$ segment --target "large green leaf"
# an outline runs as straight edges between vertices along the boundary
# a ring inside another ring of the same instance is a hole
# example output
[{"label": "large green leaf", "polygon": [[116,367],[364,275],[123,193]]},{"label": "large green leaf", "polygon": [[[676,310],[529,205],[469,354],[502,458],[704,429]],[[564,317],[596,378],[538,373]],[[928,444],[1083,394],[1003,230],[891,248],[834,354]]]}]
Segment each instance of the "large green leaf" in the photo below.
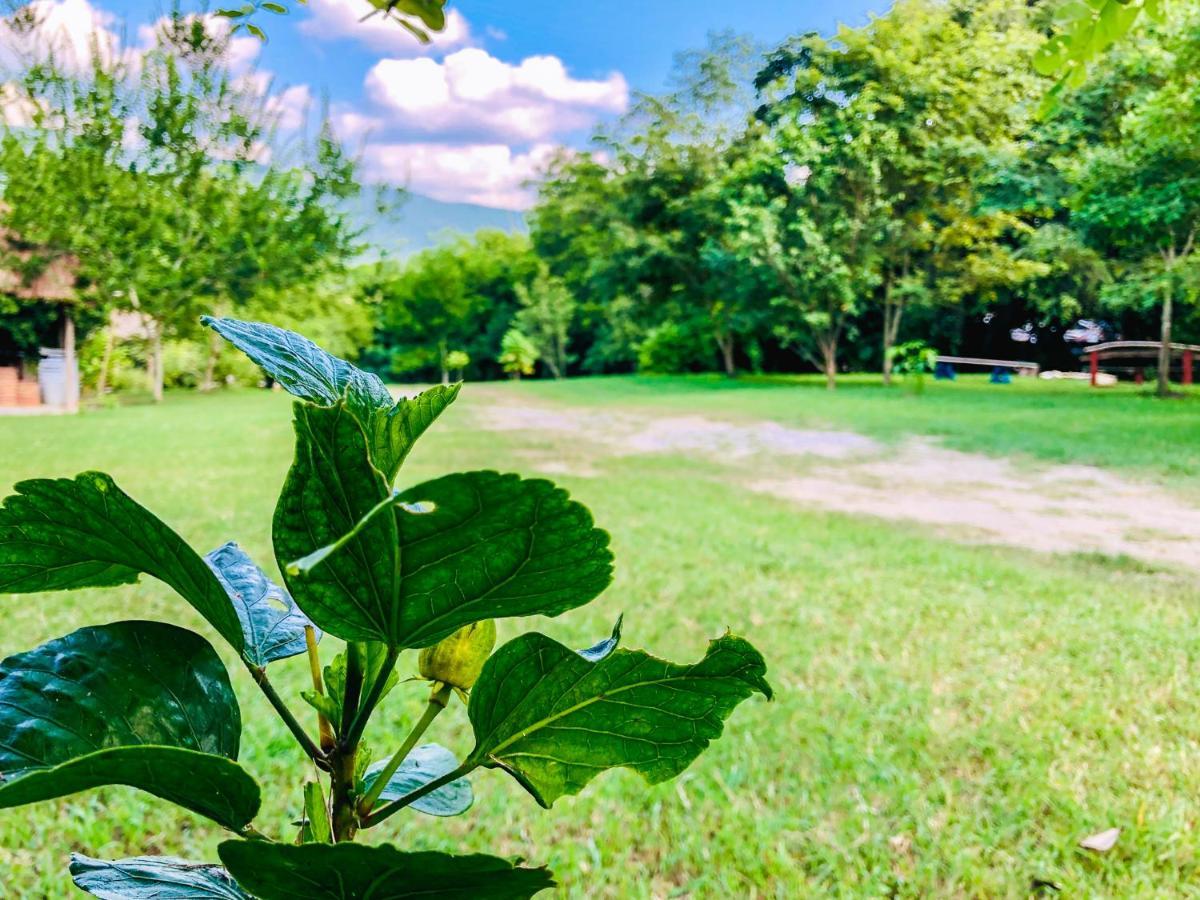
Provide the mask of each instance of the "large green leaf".
[{"label": "large green leaf", "polygon": [[301,335],[269,325],[226,318],[205,317],[203,321],[241,350],[293,395],[322,407],[332,407],[342,400],[368,436],[368,449],[373,463],[389,484],[393,482],[401,464],[417,440],[437,417],[457,396],[460,385],[438,386],[414,397],[393,402],[391,395],[379,379],[328,353]]},{"label": "large green leaf", "polygon": [[680,774],[723,731],[723,722],[739,703],[756,691],[771,698],[763,657],[744,639],[729,634],[711,642],[703,659],[692,665],[676,665],[640,651],[617,649],[593,664],[577,652],[539,633],[528,633],[502,646],[487,662],[470,695],[469,714],[477,742],[469,761],[509,771],[545,807],[564,795],[577,793],[600,772],[615,767],[632,768],[653,784]]},{"label": "large green leaf", "polygon": [[302,579],[287,574],[288,563],[347,535],[390,491],[382,475],[368,462],[366,438],[360,423],[343,403],[324,409],[299,403],[295,405],[296,456],[288,474],[275,511],[273,533],[276,557],[294,600],[314,622],[328,632],[346,640],[393,642],[399,615],[399,538],[394,515],[376,516],[335,555]]},{"label": "large green leaf", "polygon": [[109,476],[98,472],[83,472],[74,479],[44,479],[21,482],[0,508],[0,593],[26,593],[136,583],[140,573],[151,574],[177,591],[236,648],[241,649],[244,636],[239,618],[220,582],[202,559],[175,532],[122,491]]},{"label": "large green leaf", "polygon": [[[294,504],[283,519],[300,527],[282,529],[296,539],[276,549],[302,607],[310,589],[340,605],[343,619],[379,627],[378,639],[400,647],[430,646],[463,626],[486,619],[539,614],[553,616],[590,602],[610,583],[612,558],[606,533],[595,527],[589,511],[549,481],[483,471],[451,475],[410,488],[395,497],[391,507],[379,499],[344,536],[292,558],[308,557],[301,565],[282,561],[283,551],[305,549],[303,528],[314,538],[328,537],[328,527],[317,534],[315,514],[304,515],[305,505]],[[389,558],[400,565],[392,589],[382,583],[386,576],[378,562],[388,551],[393,527],[398,541]],[[362,609],[362,598],[396,598],[391,608]],[[364,478],[363,490],[353,493],[360,508],[378,496]],[[330,496],[328,482],[310,476],[312,490]],[[351,496],[351,490],[342,490],[337,498]],[[345,515],[338,515],[338,527],[344,527]]]},{"label": "large green leaf", "polygon": [[290,845],[228,840],[219,846],[220,857],[232,875],[246,889],[263,900],[383,900],[459,898],[463,900],[523,900],[555,885],[551,874],[543,868],[523,868],[496,857],[484,855],[455,856],[436,852],[402,852],[389,845],[367,846],[350,843]]},{"label": "large green leaf", "polygon": [[345,398],[356,412],[366,412],[377,408],[391,406],[392,400],[387,388],[378,377],[361,371],[349,363],[326,352],[311,341],[293,332],[263,323],[204,316],[201,321],[239,349],[291,394],[321,406],[331,406]]},{"label": "large green leaf", "polygon": [[[380,803],[400,799],[428,783],[457,769],[460,763],[451,751],[437,744],[427,744],[415,748],[404,760],[381,792],[379,798]],[[464,777],[450,782],[413,802],[410,808],[433,816],[446,817],[461,815],[473,805],[473,793],[469,780]],[[364,781],[364,789],[369,789],[388,762],[382,759],[368,767]]]},{"label": "large green leaf", "polygon": [[236,764],[241,726],[238,704],[221,661],[206,640],[187,630],[160,623],[132,621],[85,628],[0,662],[0,773],[0,809],[55,798],[101,785],[121,784],[139,788],[206,816],[234,830],[240,830],[256,815],[260,791],[250,776]]},{"label": "large green leaf", "polygon": [[[205,559],[221,583],[234,606],[240,621],[244,637],[243,650],[245,658],[256,666],[264,667],[270,662],[305,653],[307,648],[305,627],[313,625],[300,610],[287,592],[273,582],[235,542],[229,542],[206,555]],[[319,641],[321,635],[318,629],[316,636]]]},{"label": "large green leaf", "polygon": [[411,398],[400,399],[389,409],[377,411],[370,419],[367,429],[370,436],[370,450],[373,463],[384,476],[389,485],[394,481],[401,465],[417,441],[433,422],[458,396],[461,383],[431,388]]},{"label": "large green leaf", "polygon": [[225,869],[218,865],[192,862],[168,856],[144,856],[109,861],[92,858],[76,853],[71,856],[70,872],[75,885],[84,891],[103,900],[252,900],[251,896],[240,888]]},{"label": "large green leaf", "polygon": [[433,507],[428,513],[415,515],[402,508],[397,513],[402,548],[401,619],[398,630],[405,647],[430,646],[461,627],[485,619],[539,614],[553,616],[586,604],[600,594],[611,581],[612,563],[608,534],[594,525],[590,512],[549,481],[487,471],[453,474],[409,488],[398,495],[399,502]]}]

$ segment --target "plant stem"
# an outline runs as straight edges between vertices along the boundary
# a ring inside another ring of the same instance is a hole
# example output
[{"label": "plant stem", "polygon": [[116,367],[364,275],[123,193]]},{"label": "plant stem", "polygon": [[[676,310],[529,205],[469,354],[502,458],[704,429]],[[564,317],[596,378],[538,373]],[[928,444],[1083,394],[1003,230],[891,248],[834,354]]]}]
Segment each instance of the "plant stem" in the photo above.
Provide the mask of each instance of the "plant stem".
[{"label": "plant stem", "polygon": [[364,816],[368,815],[390,779],[440,712],[445,708],[451,695],[451,687],[443,685],[432,693],[424,713],[403,743],[380,773],[359,805],[360,814]]},{"label": "plant stem", "polygon": [[315,744],[285,704],[269,681],[265,668],[258,666],[243,658],[243,660],[255,681],[279,716],[280,716],[302,748],[318,767],[325,771],[330,771],[330,766],[325,754]]},{"label": "plant stem", "polygon": [[468,759],[455,770],[436,779],[411,792],[403,797],[380,808],[376,811],[360,820],[361,826],[365,828],[374,827],[410,804],[449,783],[467,775],[479,766],[479,762]]},{"label": "plant stem", "polygon": [[343,726],[341,743],[345,746],[355,746],[361,737],[368,721],[379,701],[398,658],[399,654],[399,649],[389,647],[384,663],[367,696],[348,727]]},{"label": "plant stem", "polygon": [[335,843],[353,840],[359,824],[355,811],[354,794],[357,747],[353,745],[348,748],[339,747],[335,750],[331,776],[330,802],[331,806],[331,823]]},{"label": "plant stem", "polygon": [[361,657],[357,646],[353,642],[346,645],[346,670],[339,733],[342,737],[340,747],[343,751],[356,747],[357,741],[349,737],[351,725],[357,718],[364,677]]},{"label": "plant stem", "polygon": [[[312,681],[315,692],[319,695],[324,695],[320,663],[315,632],[315,628],[310,625],[304,626],[307,653]],[[332,725],[323,712],[317,711],[321,750],[327,753],[333,748],[335,742]]]}]

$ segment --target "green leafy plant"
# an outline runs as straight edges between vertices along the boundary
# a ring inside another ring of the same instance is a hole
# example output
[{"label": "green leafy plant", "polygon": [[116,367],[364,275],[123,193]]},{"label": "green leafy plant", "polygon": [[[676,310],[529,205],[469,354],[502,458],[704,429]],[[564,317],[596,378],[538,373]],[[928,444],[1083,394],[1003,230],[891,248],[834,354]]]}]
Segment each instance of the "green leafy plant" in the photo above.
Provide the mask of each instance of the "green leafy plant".
[{"label": "green leafy plant", "polygon": [[937,363],[938,351],[921,340],[913,340],[891,347],[888,351],[893,370],[904,376],[906,384],[912,392],[919,394],[924,392],[926,376],[934,370]]},{"label": "green leafy plant", "polygon": [[[154,856],[109,861],[74,855],[70,872],[79,888],[104,898],[146,897],[147,884],[174,898],[265,898],[529,897],[554,884],[551,872],[493,856],[418,852],[352,842],[398,814],[459,815],[473,804],[472,772],[492,768],[509,774],[543,807],[580,790],[605,770],[625,766],[654,784],[680,774],[720,733],[733,708],[756,692],[771,697],[762,656],[744,639],[728,633],[712,641],[700,661],[680,666],[621,646],[621,619],[606,639],[583,651],[532,631],[494,649],[496,618],[564,613],[594,600],[611,581],[609,541],[586,508],[548,481],[489,471],[456,473],[397,491],[392,485],[413,445],[457,396],[459,385],[441,386],[396,402],[381,382],[290,331],[229,319],[205,321],[299,399],[294,403],[295,454],[274,514],[272,542],[287,589],[276,584],[233,542],[202,556],[101,472],[20,483],[0,508],[0,593],[117,586],[150,574],[175,590],[227,641],[322,777],[296,787],[297,833],[271,837],[255,825],[261,789],[237,760],[242,722],[228,673],[206,638],[172,624],[130,620],[87,627],[0,662],[0,809],[112,784],[133,786],[210,819],[234,834],[217,848],[223,866]],[[396,667],[404,651],[414,651],[429,696],[424,713],[406,737],[369,729],[373,714],[400,685]],[[313,686],[302,699],[316,710],[317,732],[311,735],[271,683],[269,666],[307,655]],[[442,711],[462,701],[475,742],[465,756],[421,740]],[[318,653],[323,632],[348,643],[323,667]],[[391,755],[372,762],[363,737],[369,733],[373,747],[393,746]]]},{"label": "green leafy plant", "polygon": [[524,375],[532,375],[539,357],[538,349],[531,339],[517,327],[510,327],[503,336],[500,348],[501,352],[497,359],[503,370],[513,378],[518,380]]}]

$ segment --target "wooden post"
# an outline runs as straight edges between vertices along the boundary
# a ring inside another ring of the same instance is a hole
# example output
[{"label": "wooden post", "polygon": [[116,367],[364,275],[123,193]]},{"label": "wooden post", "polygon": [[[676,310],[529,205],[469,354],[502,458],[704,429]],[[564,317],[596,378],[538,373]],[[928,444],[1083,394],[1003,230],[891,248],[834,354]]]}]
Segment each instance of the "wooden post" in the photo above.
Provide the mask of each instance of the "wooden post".
[{"label": "wooden post", "polygon": [[75,325],[69,307],[64,307],[63,332],[64,370],[65,407],[68,412],[74,413],[78,411],[78,389],[76,369],[76,342]]},{"label": "wooden post", "polygon": [[1183,351],[1183,359],[1182,382],[1184,386],[1191,386],[1193,383],[1193,370],[1194,352],[1190,349]]},{"label": "wooden post", "polygon": [[1090,383],[1092,387],[1096,387],[1098,383],[1098,378],[1099,368],[1098,364],[1099,360],[1098,353],[1092,352],[1090,355]]},{"label": "wooden post", "polygon": [[1139,366],[1135,370],[1135,384],[1139,386],[1144,385],[1145,378],[1144,377],[1144,368]]}]

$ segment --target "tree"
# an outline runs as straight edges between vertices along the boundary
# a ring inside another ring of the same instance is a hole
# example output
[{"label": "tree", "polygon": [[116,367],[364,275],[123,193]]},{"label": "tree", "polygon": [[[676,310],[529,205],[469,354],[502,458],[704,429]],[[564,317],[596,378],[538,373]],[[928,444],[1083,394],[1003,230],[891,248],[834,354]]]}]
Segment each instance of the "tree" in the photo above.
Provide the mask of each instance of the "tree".
[{"label": "tree", "polygon": [[520,308],[515,287],[529,280],[537,268],[526,237],[487,230],[417,254],[401,265],[386,263],[364,267],[359,274],[362,295],[374,298],[380,312],[375,344],[369,355],[380,368],[401,376],[432,371],[447,383],[452,367],[446,358],[452,347],[466,352],[485,372],[499,354],[501,338]]},{"label": "tree", "polygon": [[534,342],[518,328],[513,327],[506,332],[501,343],[501,351],[498,361],[505,372],[518,381],[524,375],[532,375],[536,364],[539,358],[538,349]]},{"label": "tree", "polygon": [[565,377],[570,359],[567,350],[571,325],[575,314],[576,302],[563,280],[551,275],[543,264],[531,284],[516,284],[516,293],[522,308],[516,315],[516,327],[532,341],[538,356],[546,365],[555,379]]},{"label": "tree", "polygon": [[[1004,255],[1002,238],[1015,222],[998,212],[981,208],[980,179],[995,151],[1017,144],[1025,125],[1021,100],[1033,94],[1036,80],[1028,71],[1027,60],[1039,39],[1023,12],[1005,1],[970,4],[903,0],[889,13],[858,29],[842,27],[831,40],[809,35],[793,38],[768,55],[756,82],[765,99],[757,114],[786,140],[788,133],[806,133],[810,157],[792,163],[816,174],[827,168],[840,169],[839,183],[864,215],[876,221],[869,231],[877,257],[878,275],[860,282],[859,290],[874,282],[872,293],[856,299],[861,306],[873,301],[881,317],[883,377],[890,383],[892,347],[899,338],[904,313],[913,302],[954,303],[961,300],[965,283],[946,277],[948,257],[964,273],[980,261],[971,257]],[[1013,262],[1007,269],[1011,284],[1024,267]]]},{"label": "tree", "polygon": [[1158,362],[1158,394],[1169,395],[1170,349],[1175,301],[1193,296],[1182,291],[1181,272],[1193,252],[1200,223],[1200,150],[1193,139],[1200,125],[1200,109],[1196,102],[1192,83],[1195,63],[1189,29],[1182,29],[1176,44],[1175,66],[1167,80],[1124,113],[1115,143],[1095,148],[1078,160],[1072,171],[1076,192],[1072,199],[1073,221],[1088,242],[1111,253],[1117,262],[1140,268],[1151,276],[1161,296],[1160,337],[1161,347]]},{"label": "tree", "polygon": [[744,141],[758,49],[748,38],[727,32],[711,36],[706,50],[678,55],[673,76],[675,90],[661,96],[642,95],[614,132],[602,141],[615,158],[614,167],[621,190],[622,230],[627,252],[608,261],[609,266],[629,261],[639,289],[629,295],[654,305],[644,316],[649,325],[695,319],[697,331],[706,330],[715,344],[723,371],[730,377],[736,373],[735,354],[739,341],[756,328],[762,315],[761,292],[753,289],[727,239],[725,223],[731,214],[732,197],[724,175]]},{"label": "tree", "polygon": [[[30,128],[8,130],[2,152],[7,225],[54,254],[69,254],[80,261],[81,275],[104,306],[139,312],[147,320],[152,348],[150,366],[155,399],[163,398],[162,344],[167,336],[195,336],[200,309],[239,309],[260,294],[280,297],[282,288],[315,280],[339,268],[355,249],[355,230],[336,204],[357,190],[353,167],[325,125],[316,139],[306,173],[262,158],[274,126],[251,82],[231,70],[228,36],[201,18],[176,13],[158,27],[154,45],[133,65],[96,54],[82,73],[56,65],[54,54],[23,69],[20,82],[26,100],[37,113]],[[206,383],[210,384],[216,345],[211,345]]]}]

